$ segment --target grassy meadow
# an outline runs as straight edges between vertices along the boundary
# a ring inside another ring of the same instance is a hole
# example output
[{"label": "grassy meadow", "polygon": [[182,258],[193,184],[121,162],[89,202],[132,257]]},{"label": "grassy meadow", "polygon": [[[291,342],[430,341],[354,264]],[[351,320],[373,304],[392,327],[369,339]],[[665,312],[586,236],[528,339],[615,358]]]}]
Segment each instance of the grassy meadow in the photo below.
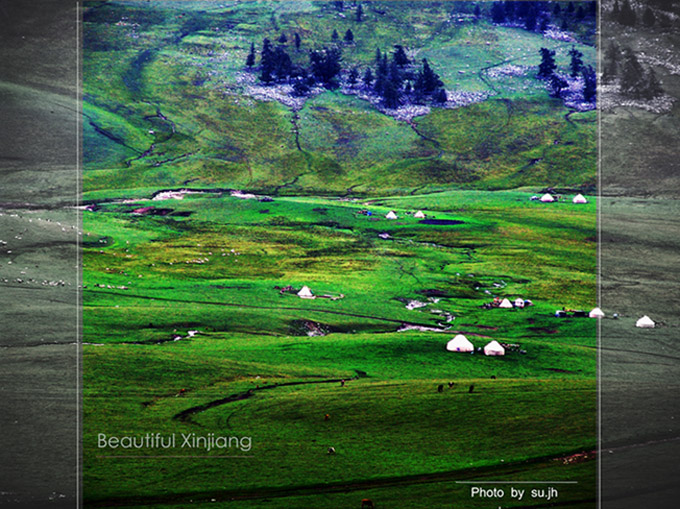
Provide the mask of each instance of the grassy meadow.
[{"label": "grassy meadow", "polygon": [[[546,500],[471,499],[467,481],[578,481],[560,486],[559,505],[592,508],[595,502],[596,390],[596,320],[554,317],[557,308],[590,310],[596,303],[596,113],[572,111],[534,79],[541,46],[556,50],[558,66],[566,67],[571,44],[546,38],[542,34],[465,17],[473,3],[364,2],[364,20],[357,23],[349,1],[343,14],[329,2],[155,2],[151,5],[123,1],[86,4],[84,12],[83,199],[83,470],[86,507],[171,507],[219,505],[245,507],[359,507],[365,497],[380,507],[546,507]],[[356,42],[343,46],[344,65],[367,66],[378,47],[388,52],[398,42],[431,61],[448,91],[483,94],[484,99],[455,108],[437,108],[405,121],[344,90],[321,91],[295,103],[285,97],[266,101],[244,63],[251,42],[299,33],[303,43],[293,62],[306,62],[308,50],[329,43],[333,28],[343,34],[350,27]],[[100,435],[189,434],[253,437],[250,450],[114,449],[97,446]],[[446,343],[460,332],[479,350],[493,339],[508,346],[505,357],[446,352]],[[533,305],[516,309],[483,308],[496,297],[531,299]],[[596,52],[585,32],[576,34],[586,62],[593,63]],[[528,69],[518,76],[488,72],[512,63]],[[552,204],[529,199],[550,189],[564,198]],[[305,299],[281,289],[289,285],[296,291],[307,285],[317,298]],[[571,203],[578,191],[587,194],[588,204]],[[184,189],[184,194],[168,198],[159,192]]]}]

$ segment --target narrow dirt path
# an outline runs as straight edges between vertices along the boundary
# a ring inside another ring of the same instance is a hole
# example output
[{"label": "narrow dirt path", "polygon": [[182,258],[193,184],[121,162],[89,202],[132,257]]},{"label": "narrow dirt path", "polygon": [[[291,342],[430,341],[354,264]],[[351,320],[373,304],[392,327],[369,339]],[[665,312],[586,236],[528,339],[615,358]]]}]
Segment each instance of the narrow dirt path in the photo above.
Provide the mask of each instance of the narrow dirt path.
[{"label": "narrow dirt path", "polygon": [[294,177],[291,181],[283,183],[283,184],[276,186],[272,193],[272,194],[277,195],[281,189],[294,185],[299,179],[301,177],[305,175],[310,172],[306,172],[298,175]]},{"label": "narrow dirt path", "polygon": [[247,399],[253,396],[255,392],[281,387],[301,385],[318,384],[339,383],[343,380],[355,380],[359,378],[359,375],[346,379],[339,378],[310,381],[287,382],[277,384],[265,385],[230,395],[229,396],[187,409],[174,415],[173,419],[185,422],[190,422],[190,416],[203,412],[213,408],[233,402]]},{"label": "narrow dirt path", "polygon": [[407,120],[406,123],[414,132],[418,136],[423,140],[427,142],[431,143],[438,152],[437,154],[431,158],[441,158],[444,152],[438,140],[429,137],[425,135],[418,129],[418,125],[412,120]]}]

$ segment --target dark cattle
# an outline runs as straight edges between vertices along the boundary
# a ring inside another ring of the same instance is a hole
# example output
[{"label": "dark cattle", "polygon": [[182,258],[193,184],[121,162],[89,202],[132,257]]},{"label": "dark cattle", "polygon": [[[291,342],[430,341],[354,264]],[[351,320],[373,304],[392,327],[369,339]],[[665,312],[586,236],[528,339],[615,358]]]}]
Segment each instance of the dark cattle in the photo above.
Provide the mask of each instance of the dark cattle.
[{"label": "dark cattle", "polygon": [[374,509],[375,506],[372,500],[370,499],[362,499],[361,503],[361,507],[362,509],[367,508]]},{"label": "dark cattle", "polygon": [[473,393],[474,391],[474,387],[475,387],[474,385],[470,385],[469,389],[469,393]]},{"label": "dark cattle", "polygon": [[494,374],[493,376],[492,374],[491,379],[495,379],[494,380],[497,378]]},{"label": "dark cattle", "polygon": [[453,388],[455,384],[454,382],[448,382],[448,386],[449,388]]},{"label": "dark cattle", "polygon": [[328,450],[328,454],[331,455],[335,455],[336,453],[335,449],[333,448],[335,447],[329,447]]},{"label": "dark cattle", "polygon": [[444,388],[444,386],[445,385],[442,384],[438,385],[437,390],[440,393],[442,393]]}]

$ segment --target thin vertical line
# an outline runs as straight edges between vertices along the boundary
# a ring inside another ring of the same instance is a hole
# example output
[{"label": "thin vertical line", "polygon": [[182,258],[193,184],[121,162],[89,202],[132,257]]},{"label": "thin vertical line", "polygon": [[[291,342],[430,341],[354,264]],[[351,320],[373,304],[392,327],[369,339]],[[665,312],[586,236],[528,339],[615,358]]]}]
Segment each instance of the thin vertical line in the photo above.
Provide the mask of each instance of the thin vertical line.
[{"label": "thin vertical line", "polygon": [[81,273],[82,267],[80,256],[81,250],[82,221],[80,208],[81,194],[81,168],[80,164],[81,156],[81,63],[80,44],[81,46],[80,3],[76,0],[76,17],[75,21],[76,41],[76,169],[76,269],[76,401],[76,491],[75,495],[76,501],[76,509],[80,508],[81,494],[81,472],[82,468],[81,461],[81,421],[80,416],[81,408],[80,404],[81,384],[81,367],[80,363],[81,353],[81,329],[80,324],[82,281]]},{"label": "thin vertical line", "polygon": [[[597,104],[597,115],[598,137],[597,148],[598,152],[597,163],[597,194],[596,213],[597,235],[597,300],[598,308],[602,309],[601,280],[602,267],[601,262],[602,240],[602,167],[601,161],[602,157],[602,144],[601,103],[600,99],[601,87],[602,57],[602,2],[598,2],[597,66],[597,92],[596,96]],[[602,319],[598,317],[596,334],[597,354],[597,370],[596,374],[597,384],[597,474],[597,507],[602,508],[602,378],[602,352],[601,348],[602,332]]]}]

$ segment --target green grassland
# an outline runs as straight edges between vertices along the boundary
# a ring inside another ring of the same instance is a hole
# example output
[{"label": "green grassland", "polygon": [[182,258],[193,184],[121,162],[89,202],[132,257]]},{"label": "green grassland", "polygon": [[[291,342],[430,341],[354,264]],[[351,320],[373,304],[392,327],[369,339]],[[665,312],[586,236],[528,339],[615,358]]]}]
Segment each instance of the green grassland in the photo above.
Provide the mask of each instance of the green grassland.
[{"label": "green grassland", "polygon": [[[595,112],[576,113],[548,95],[531,74],[493,79],[486,70],[508,64],[537,66],[540,46],[556,49],[561,67],[571,46],[519,29],[457,19],[445,3],[370,3],[363,23],[341,16],[326,2],[155,2],[153,8],[134,2],[88,3],[84,16],[84,201],[95,209],[83,211],[83,326],[84,498],[87,506],[165,507],[219,503],[250,507],[355,507],[368,496],[380,507],[489,507],[489,500],[471,500],[465,480],[579,480],[561,491],[559,502],[566,507],[591,507],[595,499],[595,461],[572,461],[574,454],[593,450],[596,442],[596,320],[553,316],[561,307],[590,310],[596,302]],[[344,47],[344,62],[362,66],[372,61],[376,46],[388,51],[397,42],[430,59],[449,90],[488,93],[488,100],[455,109],[435,109],[408,122],[386,115],[368,102],[338,90],[313,95],[297,108],[252,97],[243,64],[251,42],[300,32],[303,44],[294,61],[306,62],[306,50],[330,43],[331,30],[352,28],[356,43]],[[97,435],[142,435],[148,432],[253,436],[249,452],[209,450],[204,457],[152,457],[170,451],[98,449]],[[494,339],[509,346],[505,357],[446,352],[445,343],[461,332],[479,349]],[[483,309],[495,296],[530,299],[534,305],[521,309]],[[550,204],[529,199],[552,185],[565,199]],[[199,190],[180,199],[153,200],[158,190]],[[306,300],[278,288],[310,286],[317,298]],[[586,61],[594,61],[594,47],[578,43]],[[590,203],[576,206],[569,198],[586,191]],[[412,216],[418,210],[442,224],[429,224]],[[261,196],[247,199],[232,195],[234,188]],[[532,499],[521,506],[542,506],[546,501]],[[106,457],[130,453],[144,458]],[[504,498],[504,508],[520,504]],[[384,218],[393,209],[398,219]]]},{"label": "green grassland", "polygon": [[[595,204],[529,202],[530,192],[454,191],[438,195],[375,199],[369,204],[310,197],[287,197],[264,203],[222,195],[188,195],[182,200],[103,203],[97,212],[85,212],[84,333],[87,342],[84,359],[86,479],[92,503],[128,493],[161,501],[171,481],[177,493],[273,489],[283,485],[304,486],[327,482],[348,482],[486,467],[586,449],[594,444],[595,322],[587,319],[557,319],[552,312],[559,306],[587,308],[594,302],[595,244],[587,238],[594,236]],[[253,456],[268,456],[266,463],[250,459],[224,465],[220,460],[200,460],[178,480],[170,464],[160,474],[154,463],[96,457],[96,435],[150,430],[168,433],[204,429],[254,434]],[[341,389],[338,383],[284,387],[196,415],[189,424],[172,419],[178,412],[262,385],[356,377]],[[478,348],[492,339],[519,345],[527,353],[511,352],[503,358],[447,353],[443,347],[455,331],[465,333]],[[510,310],[479,308],[491,295],[531,297],[534,307]],[[309,284],[316,294],[345,295],[341,300],[303,300],[273,287]],[[131,208],[162,204],[176,206],[175,213],[194,212],[189,216],[133,216]],[[456,316],[448,332],[397,331],[404,323],[439,329],[443,312]],[[427,217],[463,221],[455,225],[427,225],[406,214],[427,203]],[[322,468],[318,463],[330,445],[343,452]],[[409,298],[429,302],[424,308],[409,311],[404,304]],[[455,380],[456,387],[442,395],[435,392],[436,384]],[[326,332],[324,336],[308,337],[308,322]],[[201,330],[193,339],[170,341],[190,330]],[[439,302],[428,300],[422,290],[438,290]],[[214,481],[227,471],[231,481],[226,487]],[[389,221],[382,215],[394,209],[401,218]],[[325,413],[333,415],[333,428],[321,420]],[[496,429],[504,437],[500,446],[492,436]],[[357,214],[368,207],[376,216]],[[468,385],[475,384],[476,393],[467,394]]]},{"label": "green grassland", "polygon": [[[138,187],[148,185],[181,186],[187,179],[204,186],[228,186],[292,194],[338,194],[351,186],[356,193],[402,193],[425,185],[511,188],[523,185],[555,185],[592,186],[595,163],[595,114],[589,113],[566,117],[570,110],[551,98],[535,78],[540,46],[557,50],[557,65],[566,69],[570,45],[518,29],[492,26],[485,22],[459,22],[445,4],[422,7],[384,3],[380,9],[369,10],[363,23],[340,17],[327,3],[307,3],[303,6],[272,9],[267,3],[245,2],[226,7],[203,3],[183,2],[183,14],[170,6],[149,11],[115,3],[89,6],[85,16],[85,112],[93,125],[85,128],[85,190]],[[292,127],[293,115],[288,106],[244,97],[245,57],[252,41],[259,48],[262,38],[299,33],[303,42],[300,50],[290,49],[294,63],[306,64],[308,50],[331,44],[330,33],[335,28],[342,34],[349,27],[355,32],[355,43],[342,45],[345,67],[371,65],[377,47],[389,52],[396,41],[417,51],[416,59],[429,58],[447,88],[459,92],[485,92],[496,100],[454,110],[435,109],[432,114],[416,119],[413,126],[384,115],[367,102],[337,93],[325,93],[307,102],[300,113],[298,149]],[[487,70],[506,65],[534,66],[524,76],[491,78]],[[574,44],[584,55],[584,62],[594,62],[595,48],[584,44]],[[329,21],[320,28],[319,17]]]}]

